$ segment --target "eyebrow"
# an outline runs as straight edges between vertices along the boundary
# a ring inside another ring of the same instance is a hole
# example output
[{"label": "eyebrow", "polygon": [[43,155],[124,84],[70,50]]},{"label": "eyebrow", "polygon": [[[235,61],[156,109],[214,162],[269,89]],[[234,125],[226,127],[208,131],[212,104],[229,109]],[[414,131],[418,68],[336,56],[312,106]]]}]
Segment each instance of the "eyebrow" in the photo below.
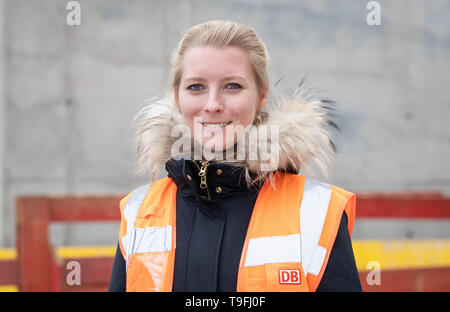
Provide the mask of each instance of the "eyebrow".
[{"label": "eyebrow", "polygon": [[[245,82],[245,78],[241,76],[228,76],[224,78],[220,81],[238,80],[244,80]],[[206,82],[206,80],[204,78],[200,77],[190,77],[186,79],[183,80],[186,82],[193,81]]]}]

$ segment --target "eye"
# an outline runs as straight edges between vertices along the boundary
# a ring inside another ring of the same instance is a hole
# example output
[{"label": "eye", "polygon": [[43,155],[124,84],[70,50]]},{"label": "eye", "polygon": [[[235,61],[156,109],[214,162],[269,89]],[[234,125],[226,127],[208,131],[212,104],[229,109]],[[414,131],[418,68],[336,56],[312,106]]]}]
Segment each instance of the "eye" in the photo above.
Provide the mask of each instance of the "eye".
[{"label": "eye", "polygon": [[187,89],[191,91],[199,91],[204,87],[200,84],[193,84],[191,85],[190,85]]},{"label": "eye", "polygon": [[236,83],[231,83],[227,85],[227,89],[233,89],[231,90],[236,89],[241,89],[242,87],[240,84]]}]

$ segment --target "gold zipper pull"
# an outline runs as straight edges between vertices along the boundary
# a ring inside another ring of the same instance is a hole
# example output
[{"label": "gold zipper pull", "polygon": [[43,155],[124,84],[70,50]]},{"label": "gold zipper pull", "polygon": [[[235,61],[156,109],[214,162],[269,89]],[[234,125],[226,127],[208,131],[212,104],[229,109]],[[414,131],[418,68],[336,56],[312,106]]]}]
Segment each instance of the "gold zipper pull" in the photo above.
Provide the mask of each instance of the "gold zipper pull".
[{"label": "gold zipper pull", "polygon": [[206,170],[209,164],[208,161],[205,161],[201,160],[201,167],[199,173],[197,174],[201,177],[200,188],[204,189],[207,188],[206,177]]}]

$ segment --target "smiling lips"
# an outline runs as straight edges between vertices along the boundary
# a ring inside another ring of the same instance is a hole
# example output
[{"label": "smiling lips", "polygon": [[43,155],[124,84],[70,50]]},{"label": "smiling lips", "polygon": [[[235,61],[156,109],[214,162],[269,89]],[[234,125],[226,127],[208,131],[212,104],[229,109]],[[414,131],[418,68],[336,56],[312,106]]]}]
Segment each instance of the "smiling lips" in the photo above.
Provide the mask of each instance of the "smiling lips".
[{"label": "smiling lips", "polygon": [[231,121],[227,122],[220,123],[216,122],[201,122],[201,123],[204,127],[215,128],[221,128],[226,126],[232,123],[231,122]]}]

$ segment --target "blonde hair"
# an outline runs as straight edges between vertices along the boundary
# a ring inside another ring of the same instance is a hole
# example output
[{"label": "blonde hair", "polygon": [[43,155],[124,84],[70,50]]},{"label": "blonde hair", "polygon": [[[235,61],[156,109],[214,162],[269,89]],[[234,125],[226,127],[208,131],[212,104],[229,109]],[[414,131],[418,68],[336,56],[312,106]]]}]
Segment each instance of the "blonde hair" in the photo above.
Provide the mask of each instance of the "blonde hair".
[{"label": "blonde hair", "polygon": [[249,53],[250,64],[253,70],[256,82],[259,89],[269,90],[268,65],[269,59],[265,44],[261,41],[253,30],[245,25],[231,21],[213,20],[193,26],[189,28],[172,55],[171,63],[172,65],[169,76],[169,82],[172,89],[178,91],[181,78],[183,59],[185,54],[188,49],[194,47],[202,47],[206,46],[223,47],[231,46],[240,48]]}]

